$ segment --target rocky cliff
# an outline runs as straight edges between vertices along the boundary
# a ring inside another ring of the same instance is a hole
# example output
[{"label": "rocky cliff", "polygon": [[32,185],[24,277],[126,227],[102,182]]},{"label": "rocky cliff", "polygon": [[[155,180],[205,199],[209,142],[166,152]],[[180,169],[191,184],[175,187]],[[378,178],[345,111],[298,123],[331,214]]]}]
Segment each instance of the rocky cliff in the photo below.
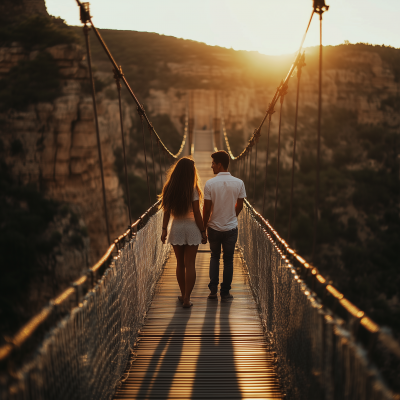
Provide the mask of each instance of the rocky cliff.
[{"label": "rocky cliff", "polygon": [[[95,261],[105,250],[108,246],[105,227],[101,189],[100,171],[94,122],[92,97],[82,87],[88,83],[88,73],[83,50],[79,45],[70,44],[50,47],[44,50],[54,58],[61,75],[61,94],[51,103],[42,102],[29,105],[25,111],[8,110],[0,115],[2,122],[1,135],[4,147],[10,149],[13,142],[20,141],[23,145],[23,151],[16,156],[9,152],[5,154],[4,161],[11,166],[12,173],[24,184],[33,184],[53,200],[77,206],[87,227],[90,240],[91,262]],[[119,183],[114,168],[114,155],[115,143],[120,134],[118,107],[118,102],[99,94],[98,101],[100,132],[110,228],[112,237],[118,236],[127,226],[127,213]],[[34,59],[38,51],[27,52],[16,43],[9,47],[0,48],[0,70],[4,77],[11,68],[21,61]],[[126,129],[130,128],[131,120],[127,117],[125,121]]]}]

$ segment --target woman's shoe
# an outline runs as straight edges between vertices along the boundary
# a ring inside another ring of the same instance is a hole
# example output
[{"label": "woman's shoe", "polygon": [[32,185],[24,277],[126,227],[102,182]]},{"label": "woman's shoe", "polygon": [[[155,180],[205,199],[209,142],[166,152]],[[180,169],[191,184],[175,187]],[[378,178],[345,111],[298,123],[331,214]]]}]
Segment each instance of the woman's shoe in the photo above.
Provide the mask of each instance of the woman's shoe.
[{"label": "woman's shoe", "polygon": [[183,304],[183,308],[190,308],[194,305],[193,304],[191,301],[187,304]]}]

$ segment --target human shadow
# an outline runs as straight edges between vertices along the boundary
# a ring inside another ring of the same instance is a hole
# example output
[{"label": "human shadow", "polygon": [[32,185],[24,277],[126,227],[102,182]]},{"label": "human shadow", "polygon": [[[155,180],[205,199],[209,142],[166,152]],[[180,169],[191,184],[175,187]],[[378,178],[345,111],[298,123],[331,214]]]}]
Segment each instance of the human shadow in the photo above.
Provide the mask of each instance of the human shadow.
[{"label": "human shadow", "polygon": [[[234,357],[233,334],[231,330],[229,318],[231,311],[232,301],[220,302],[212,300],[208,300],[202,329],[201,342],[199,353],[197,361],[196,374],[192,391],[191,399],[218,398],[241,399],[242,395],[239,386]],[[218,309],[220,310],[219,320],[217,319]]]},{"label": "human shadow", "polygon": [[154,336],[159,338],[158,344],[147,367],[137,394],[135,398],[139,399],[154,398],[167,399],[179,364],[185,338],[186,327],[191,315],[192,309],[183,309],[181,304],[177,301],[174,314],[170,322],[162,335]]}]

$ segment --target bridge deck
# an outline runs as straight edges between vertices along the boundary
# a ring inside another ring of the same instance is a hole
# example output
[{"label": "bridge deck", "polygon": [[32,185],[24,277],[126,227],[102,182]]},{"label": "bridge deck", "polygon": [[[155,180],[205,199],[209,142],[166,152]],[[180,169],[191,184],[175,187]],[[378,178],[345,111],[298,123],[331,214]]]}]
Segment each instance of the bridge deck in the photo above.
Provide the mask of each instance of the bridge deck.
[{"label": "bridge deck", "polygon": [[[126,379],[115,395],[114,399],[278,399],[283,398],[273,366],[273,359],[267,348],[256,307],[251,295],[241,260],[236,253],[234,262],[234,279],[232,293],[235,299],[228,301],[208,300],[208,271],[210,252],[199,252],[196,262],[197,279],[192,298],[194,305],[191,309],[183,309],[177,298],[179,291],[175,275],[176,260],[172,253],[161,278],[144,327],[141,333],[138,347]],[[202,247],[205,251],[207,245]]]}]

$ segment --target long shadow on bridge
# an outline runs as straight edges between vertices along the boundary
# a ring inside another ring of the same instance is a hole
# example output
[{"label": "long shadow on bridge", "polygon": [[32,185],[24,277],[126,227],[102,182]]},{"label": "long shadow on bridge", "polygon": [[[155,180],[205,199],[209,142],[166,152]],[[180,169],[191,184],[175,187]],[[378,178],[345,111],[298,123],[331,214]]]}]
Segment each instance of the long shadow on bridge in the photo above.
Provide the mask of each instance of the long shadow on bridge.
[{"label": "long shadow on bridge", "polygon": [[[216,300],[207,302],[203,327],[201,335],[201,345],[196,366],[196,375],[193,386],[191,399],[210,398],[218,398],[241,399],[242,395],[239,385],[236,370],[234,351],[229,320],[232,305],[232,301],[218,303]],[[217,317],[219,309],[219,319]]]},{"label": "long shadow on bridge", "polygon": [[[172,386],[174,382],[174,377],[177,371],[181,361],[181,356],[184,345],[186,327],[190,319],[192,310],[190,309],[183,313],[181,305],[177,302],[174,314],[162,335],[146,336],[144,346],[158,343],[148,364],[147,369],[142,378],[142,382],[135,398],[141,399],[148,398],[168,398]],[[146,363],[148,356],[145,349],[141,349],[145,352],[141,357],[141,361]]]},{"label": "long shadow on bridge", "polygon": [[142,331],[136,357],[129,370],[129,375],[115,395],[115,399],[253,399],[271,399],[282,398],[278,380],[272,365],[272,358],[267,349],[255,304],[251,296],[243,270],[240,258],[236,254],[234,265],[234,286],[232,292],[236,298],[232,301],[207,300],[209,253],[199,253],[196,264],[197,280],[192,299],[195,305],[190,309],[183,309],[177,300],[178,290],[175,274],[175,257],[171,255],[158,286],[158,291],[154,299],[145,325]]}]

